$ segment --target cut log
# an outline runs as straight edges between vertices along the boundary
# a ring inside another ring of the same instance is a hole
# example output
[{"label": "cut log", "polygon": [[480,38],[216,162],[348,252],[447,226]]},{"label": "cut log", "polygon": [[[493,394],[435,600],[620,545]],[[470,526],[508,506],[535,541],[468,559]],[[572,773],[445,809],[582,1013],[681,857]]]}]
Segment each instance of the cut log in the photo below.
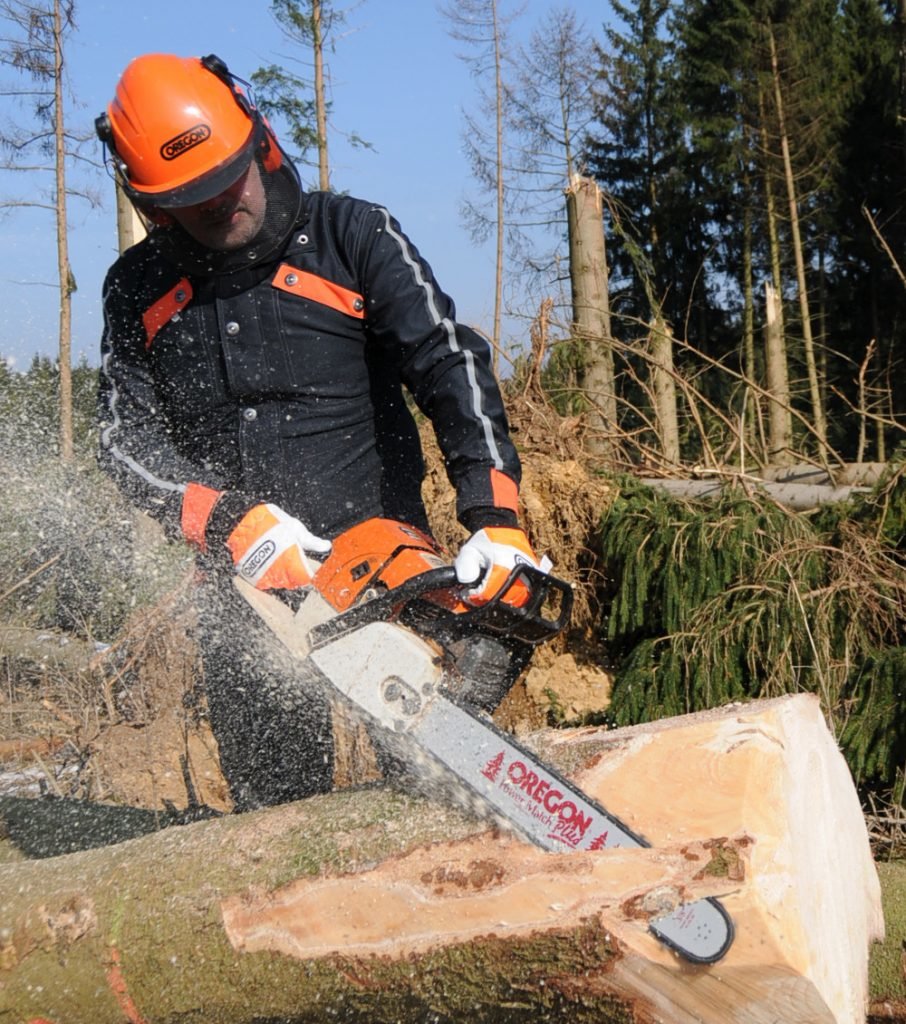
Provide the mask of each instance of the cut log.
[{"label": "cut log", "polygon": [[655,489],[663,491],[677,498],[698,500],[716,497],[731,486],[738,486],[742,483],[754,492],[764,494],[779,504],[795,511],[811,510],[824,504],[845,501],[859,494],[869,493],[870,487],[841,486],[805,483],[784,483],[762,480],[749,477],[737,478],[730,476],[708,479],[640,478],[640,482]]},{"label": "cut log", "polygon": [[[868,946],[883,933],[879,889],[863,818],[848,770],[812,696],[796,695],[611,732],[597,728],[535,734],[530,741],[551,761],[653,844],[653,848],[550,855],[431,801],[407,797],[386,786],[340,792],[278,808],[175,828],[105,849],[0,867],[0,1004],[11,1020],[64,1024],[201,1020],[225,1024],[266,1020],[640,1022],[679,1024],[862,1024],[866,1018]],[[724,959],[711,967],[691,966],[668,951],[646,930],[646,920],[672,902],[717,895],[734,919],[737,937]]]},{"label": "cut log", "polygon": [[873,488],[890,468],[887,463],[871,462],[842,464],[834,467],[832,472],[809,464],[799,464],[779,466],[767,466],[758,474],[766,480],[788,484],[801,484],[822,485],[842,487],[847,486],[865,488]]},{"label": "cut log", "polygon": [[810,510],[827,503],[844,501],[861,494],[869,493],[879,482],[889,467],[886,463],[853,463],[837,466],[831,471],[806,464],[768,466],[754,475],[727,472],[690,479],[644,477],[639,480],[646,485],[666,492],[678,498],[698,499],[715,497],[728,487],[744,487],[761,492],[780,504],[797,511]]}]

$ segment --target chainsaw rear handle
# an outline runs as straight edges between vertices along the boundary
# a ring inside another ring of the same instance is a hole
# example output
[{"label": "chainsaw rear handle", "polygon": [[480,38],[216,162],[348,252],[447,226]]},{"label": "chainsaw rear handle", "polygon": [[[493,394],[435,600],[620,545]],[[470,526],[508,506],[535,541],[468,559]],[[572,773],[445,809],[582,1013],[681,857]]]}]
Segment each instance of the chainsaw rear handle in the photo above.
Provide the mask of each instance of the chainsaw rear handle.
[{"label": "chainsaw rear handle", "polygon": [[[536,645],[557,635],[565,628],[571,615],[573,595],[569,584],[532,566],[519,564],[512,570],[498,593],[484,605],[461,612],[447,611],[446,615],[460,626],[474,625],[478,629]],[[411,577],[399,585],[357,605],[314,628],[311,637],[313,646],[317,646],[342,634],[371,622],[395,620],[407,605],[434,592],[461,588],[454,566],[442,566]],[[504,602],[504,598],[519,580],[530,590],[526,604],[517,607]],[[545,604],[553,598],[553,614],[546,613]]]}]

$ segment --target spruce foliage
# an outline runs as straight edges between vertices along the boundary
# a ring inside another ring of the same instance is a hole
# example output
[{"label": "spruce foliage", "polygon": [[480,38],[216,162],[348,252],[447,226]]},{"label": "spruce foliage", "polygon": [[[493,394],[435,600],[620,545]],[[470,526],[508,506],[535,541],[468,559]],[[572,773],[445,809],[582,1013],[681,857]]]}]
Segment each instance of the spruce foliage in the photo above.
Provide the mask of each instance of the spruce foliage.
[{"label": "spruce foliage", "polygon": [[716,500],[682,502],[628,480],[602,523],[603,558],[614,582],[607,637],[619,665],[610,712],[618,726],[687,713],[735,701],[804,691],[816,693],[858,781],[894,782],[906,769],[906,532],[906,468],[901,464],[871,493],[809,515],[784,510],[761,493],[733,490]]}]

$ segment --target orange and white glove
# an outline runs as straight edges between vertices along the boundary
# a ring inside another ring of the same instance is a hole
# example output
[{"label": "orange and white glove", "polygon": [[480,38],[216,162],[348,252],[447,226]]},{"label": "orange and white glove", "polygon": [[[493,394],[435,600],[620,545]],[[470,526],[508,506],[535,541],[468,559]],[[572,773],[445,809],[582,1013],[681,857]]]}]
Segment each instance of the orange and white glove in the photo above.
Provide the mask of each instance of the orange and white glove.
[{"label": "orange and white glove", "polygon": [[[462,585],[471,585],[464,595],[465,601],[476,606],[485,604],[498,594],[514,567],[527,564],[548,574],[553,565],[546,556],[540,559],[535,555],[524,530],[512,527],[485,527],[472,535],[461,548],[454,562],[457,578]],[[528,600],[529,590],[525,583],[517,580],[504,597],[504,603],[521,606]]]},{"label": "orange and white glove", "polygon": [[238,574],[259,589],[296,589],[309,585],[320,564],[310,555],[326,555],[332,546],[330,541],[313,535],[304,524],[275,505],[262,503],[255,506],[248,511],[229,535],[226,542]]}]

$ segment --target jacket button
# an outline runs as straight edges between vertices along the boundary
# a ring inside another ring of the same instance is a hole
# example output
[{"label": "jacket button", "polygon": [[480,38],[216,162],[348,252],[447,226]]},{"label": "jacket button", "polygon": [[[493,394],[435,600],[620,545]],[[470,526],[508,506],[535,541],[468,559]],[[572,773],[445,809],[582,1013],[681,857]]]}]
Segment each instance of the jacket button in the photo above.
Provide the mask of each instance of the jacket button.
[{"label": "jacket button", "polygon": [[242,410],[242,415],[245,420],[250,422],[256,420],[258,415],[256,408],[248,407]]},{"label": "jacket button", "polygon": [[240,325],[234,321],[229,321],[225,326],[226,334],[231,337],[240,334]]},{"label": "jacket button", "polygon": [[298,276],[293,273],[287,273],[284,279],[285,284],[289,286],[295,285],[298,281]]},{"label": "jacket button", "polygon": [[360,298],[356,298],[353,303],[353,308],[357,311],[361,311],[364,307],[364,301]]}]

